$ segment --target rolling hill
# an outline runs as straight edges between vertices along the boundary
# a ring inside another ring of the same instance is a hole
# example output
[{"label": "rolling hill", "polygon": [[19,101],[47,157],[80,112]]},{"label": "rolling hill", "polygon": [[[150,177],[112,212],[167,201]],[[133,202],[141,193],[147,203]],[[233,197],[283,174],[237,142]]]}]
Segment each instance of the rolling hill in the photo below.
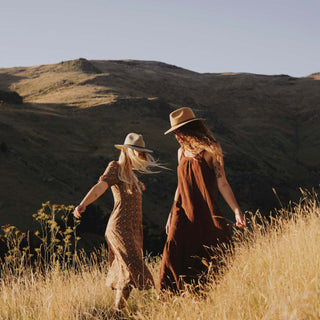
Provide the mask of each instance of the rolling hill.
[{"label": "rolling hill", "polygon": [[[178,145],[173,136],[164,136],[163,132],[169,127],[169,113],[176,108],[183,106],[192,106],[197,116],[204,117],[224,150],[226,171],[229,181],[243,210],[259,210],[266,214],[279,203],[271,189],[275,188],[280,199],[284,204],[299,198],[299,188],[319,188],[320,164],[320,82],[318,73],[302,78],[294,78],[287,75],[275,75],[271,76],[243,73],[198,73],[160,62],[128,60],[101,61],[81,59],[62,62],[57,64],[0,69],[0,224],[13,223],[22,229],[35,228],[31,216],[48,199],[53,203],[78,204],[82,197],[97,180],[109,161],[118,157],[118,152],[112,144],[122,143],[127,132],[143,133],[147,146],[155,150],[155,155],[172,170],[141,178],[148,186],[144,196],[144,213],[146,249],[156,251],[161,247],[164,237],[163,227],[170,208],[176,184],[176,153]],[[99,233],[100,240],[105,226],[105,220],[113,205],[111,193],[109,192],[96,202],[104,213],[104,218],[91,228],[89,216],[86,222],[90,233]],[[233,221],[232,213],[221,200],[226,217]]]}]

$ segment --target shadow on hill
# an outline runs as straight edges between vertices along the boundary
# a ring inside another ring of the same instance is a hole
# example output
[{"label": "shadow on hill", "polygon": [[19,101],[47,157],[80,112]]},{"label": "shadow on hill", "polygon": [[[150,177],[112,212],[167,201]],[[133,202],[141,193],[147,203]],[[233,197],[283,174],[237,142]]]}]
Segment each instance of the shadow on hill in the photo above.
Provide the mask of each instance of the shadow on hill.
[{"label": "shadow on hill", "polygon": [[[1,72],[3,69],[2,70],[0,69],[0,90],[8,91],[15,90],[15,83],[27,78],[24,76],[22,76],[14,74],[7,72]],[[16,68],[21,72],[25,70],[24,68]]]},{"label": "shadow on hill", "polygon": [[14,104],[22,104],[23,102],[23,100],[21,96],[16,92],[12,91],[8,91],[0,90],[0,105],[1,103]]},{"label": "shadow on hill", "polygon": [[[41,206],[42,202],[48,201],[59,204],[78,204],[86,193],[97,181],[110,161],[118,158],[120,152],[114,148],[114,143],[122,143],[127,133],[133,131],[143,133],[147,144],[155,150],[155,156],[165,163],[176,161],[175,153],[167,153],[168,146],[174,147],[173,139],[169,144],[163,132],[167,123],[166,117],[169,106],[160,101],[128,101],[118,102],[111,106],[102,106],[89,109],[80,109],[54,104],[26,104],[18,108],[6,107],[3,111],[3,121],[0,125],[0,135],[6,147],[6,155],[1,151],[0,157],[2,172],[0,218],[0,225],[9,223],[18,227],[22,230],[34,229],[31,217]],[[163,225],[170,207],[171,197],[174,191],[175,172],[165,172],[159,174],[141,177],[148,187],[144,197],[146,248],[149,252],[158,252],[160,245],[159,241],[163,241]],[[90,209],[80,226],[81,232],[96,245],[99,238],[104,242],[104,232],[108,215],[112,211],[113,201],[110,190],[96,202],[97,208]],[[83,241],[86,247],[91,246],[87,241]]]},{"label": "shadow on hill", "polygon": [[[165,237],[164,228],[165,222],[170,209],[177,182],[176,178],[177,154],[178,145],[173,136],[163,134],[169,127],[168,115],[175,108],[164,99],[128,98],[120,99],[114,103],[83,109],[57,104],[25,104],[17,108],[3,108],[0,126],[0,138],[6,145],[6,154],[0,153],[2,175],[0,207],[1,224],[11,223],[21,228],[32,228],[31,215],[40,208],[42,202],[48,201],[52,203],[77,205],[86,193],[96,182],[107,166],[109,161],[118,159],[119,152],[113,145],[123,143],[126,133],[133,132],[143,133],[148,148],[155,150],[153,155],[173,171],[164,170],[159,174],[140,176],[147,187],[143,201],[145,248],[150,252],[156,253],[161,252]],[[316,124],[318,112],[316,103],[306,110],[310,102],[307,97],[301,102],[303,107],[288,111],[285,104],[276,101],[269,96],[253,109],[251,99],[248,103],[249,107],[229,108],[227,102],[219,108],[214,105],[207,105],[194,102],[198,117],[204,117],[225,151],[225,163],[228,179],[243,210],[260,210],[268,216],[270,209],[280,206],[271,188],[276,189],[282,202],[294,201],[299,199],[299,187],[309,188],[319,184],[318,178],[320,171],[318,156],[314,156],[314,163],[301,160],[300,155],[311,151],[315,152],[313,145],[319,135]],[[89,213],[80,227],[84,233],[97,235],[96,239],[103,239],[108,214],[112,211],[113,201],[111,193],[108,192],[96,202],[98,218],[91,218]],[[219,204],[228,220],[234,221],[233,214],[222,199]],[[227,98],[230,92],[221,92],[222,98]],[[240,89],[234,91],[237,96],[242,94]],[[312,141],[309,134],[312,130]]]}]

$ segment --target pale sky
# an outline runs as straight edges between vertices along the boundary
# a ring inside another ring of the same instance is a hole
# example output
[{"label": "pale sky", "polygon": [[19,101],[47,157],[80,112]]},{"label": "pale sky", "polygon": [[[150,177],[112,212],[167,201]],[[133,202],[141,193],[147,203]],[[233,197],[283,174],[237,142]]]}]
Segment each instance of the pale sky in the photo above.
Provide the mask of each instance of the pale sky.
[{"label": "pale sky", "polygon": [[53,63],[80,58],[104,60],[127,59],[149,60],[165,62],[198,72],[246,72],[262,74],[286,74],[299,77],[320,71],[320,0],[148,0],[0,0],[0,67],[26,66]]}]

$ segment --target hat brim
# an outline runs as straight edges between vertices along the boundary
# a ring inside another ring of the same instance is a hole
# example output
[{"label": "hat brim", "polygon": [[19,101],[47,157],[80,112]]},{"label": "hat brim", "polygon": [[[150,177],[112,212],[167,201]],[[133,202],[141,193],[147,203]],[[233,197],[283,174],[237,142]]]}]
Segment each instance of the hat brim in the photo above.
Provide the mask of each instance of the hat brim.
[{"label": "hat brim", "polygon": [[169,133],[172,132],[177,129],[191,122],[198,121],[204,121],[207,119],[199,118],[193,118],[195,119],[188,120],[172,127],[163,134],[165,135]]},{"label": "hat brim", "polygon": [[120,150],[124,148],[128,148],[140,151],[151,153],[153,153],[153,150],[148,149],[136,146],[129,145],[123,144],[125,145],[114,145],[117,149],[121,149]]}]

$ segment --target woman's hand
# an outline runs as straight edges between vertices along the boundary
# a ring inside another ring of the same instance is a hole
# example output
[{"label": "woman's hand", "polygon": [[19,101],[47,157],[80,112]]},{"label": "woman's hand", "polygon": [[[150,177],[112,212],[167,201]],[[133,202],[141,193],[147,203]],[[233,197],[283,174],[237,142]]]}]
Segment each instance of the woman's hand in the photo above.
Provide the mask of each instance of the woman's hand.
[{"label": "woman's hand", "polygon": [[81,219],[81,213],[85,212],[86,208],[86,206],[81,204],[79,205],[75,208],[73,213],[75,217],[79,219],[80,217]]},{"label": "woman's hand", "polygon": [[237,212],[235,216],[236,220],[236,226],[240,228],[245,228],[246,226],[246,221],[244,216],[241,211],[239,212]]}]

